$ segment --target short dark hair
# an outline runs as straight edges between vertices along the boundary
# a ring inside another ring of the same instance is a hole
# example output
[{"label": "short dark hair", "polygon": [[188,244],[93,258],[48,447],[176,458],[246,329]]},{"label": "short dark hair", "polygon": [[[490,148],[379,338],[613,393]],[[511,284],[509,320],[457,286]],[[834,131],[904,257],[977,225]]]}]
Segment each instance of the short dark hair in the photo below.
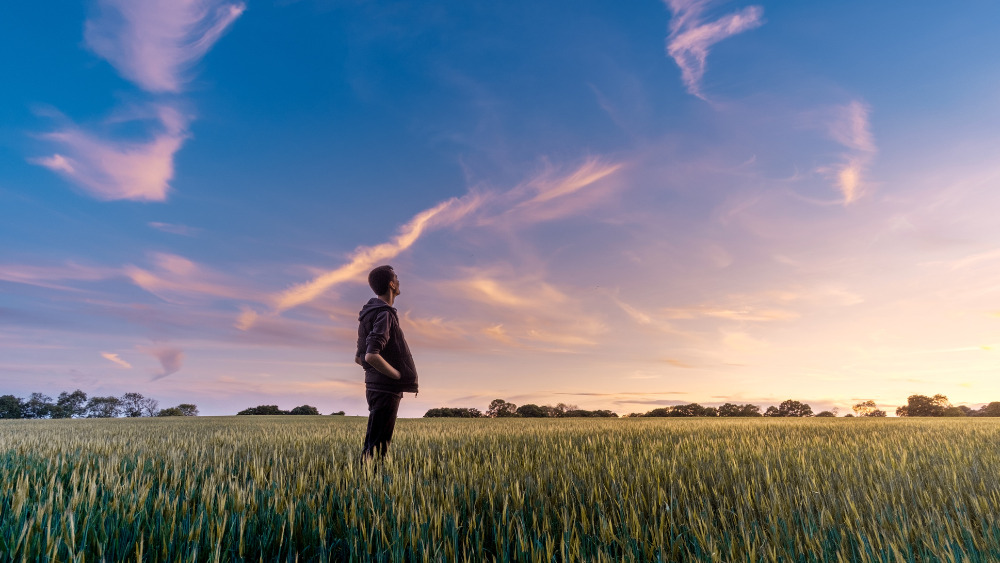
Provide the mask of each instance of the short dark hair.
[{"label": "short dark hair", "polygon": [[368,281],[369,285],[376,295],[383,295],[388,292],[390,283],[396,275],[392,267],[388,265],[383,265],[375,268],[368,274]]}]

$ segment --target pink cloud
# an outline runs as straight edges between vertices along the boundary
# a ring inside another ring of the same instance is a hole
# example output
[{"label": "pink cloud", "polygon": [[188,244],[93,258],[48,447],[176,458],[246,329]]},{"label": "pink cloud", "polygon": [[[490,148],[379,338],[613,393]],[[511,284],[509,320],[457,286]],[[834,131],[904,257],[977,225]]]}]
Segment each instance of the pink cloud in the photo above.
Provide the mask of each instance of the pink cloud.
[{"label": "pink cloud", "polygon": [[165,346],[157,347],[140,347],[141,351],[157,359],[161,365],[161,370],[155,372],[152,380],[157,380],[166,377],[175,373],[181,369],[184,358],[184,352],[178,348]]},{"label": "pink cloud", "polygon": [[714,21],[706,22],[703,17],[709,2],[705,0],[665,0],[673,15],[667,47],[667,52],[675,60],[682,72],[682,79],[689,93],[705,100],[705,97],[701,91],[701,82],[705,72],[707,57],[711,46],[729,37],[763,25],[763,9],[759,6],[750,6],[738,12],[726,15]]},{"label": "pink cloud", "polygon": [[187,138],[187,118],[170,106],[160,106],[153,109],[160,129],[146,142],[110,140],[85,131],[74,125],[41,136],[61,149],[51,156],[32,159],[33,163],[46,167],[79,186],[90,195],[101,200],[166,201],[174,171],[173,158]]},{"label": "pink cloud", "polygon": [[828,125],[829,136],[848,150],[842,155],[843,163],[822,170],[832,176],[836,187],[842,195],[844,205],[851,204],[862,196],[867,185],[865,174],[877,150],[870,128],[869,115],[871,107],[860,101],[856,100],[835,109],[834,114]]},{"label": "pink cloud", "polygon": [[86,22],[85,36],[86,44],[96,53],[110,62],[122,76],[150,92],[180,92],[187,79],[185,72],[205,55],[226,30],[245,10],[244,3],[230,3],[211,0],[99,0],[97,14]]}]

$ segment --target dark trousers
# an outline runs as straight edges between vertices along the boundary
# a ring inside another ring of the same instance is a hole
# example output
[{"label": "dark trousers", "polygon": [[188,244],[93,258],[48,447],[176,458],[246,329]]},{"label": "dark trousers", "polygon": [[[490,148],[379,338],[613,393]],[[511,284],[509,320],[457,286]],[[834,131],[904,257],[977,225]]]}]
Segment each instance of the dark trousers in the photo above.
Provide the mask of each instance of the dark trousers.
[{"label": "dark trousers", "polygon": [[369,417],[362,455],[363,458],[370,458],[376,455],[383,457],[386,453],[392,438],[400,401],[403,393],[382,392],[369,389],[365,391],[369,409]]}]

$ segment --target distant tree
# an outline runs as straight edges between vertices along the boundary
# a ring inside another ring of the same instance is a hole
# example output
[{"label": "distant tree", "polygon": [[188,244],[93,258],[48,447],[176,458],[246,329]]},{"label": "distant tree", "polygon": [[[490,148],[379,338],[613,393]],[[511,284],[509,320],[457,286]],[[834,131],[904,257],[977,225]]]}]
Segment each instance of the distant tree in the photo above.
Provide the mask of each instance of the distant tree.
[{"label": "distant tree", "polygon": [[64,391],[60,393],[52,410],[52,418],[68,418],[81,417],[86,415],[87,394],[79,388],[70,393]]},{"label": "distant tree", "polygon": [[563,403],[559,403],[554,407],[549,407],[551,410],[551,416],[561,417],[565,415],[565,413],[569,411],[580,410],[576,405],[572,405]]},{"label": "distant tree", "polygon": [[507,402],[502,399],[494,399],[490,404],[486,413],[486,416],[493,418],[516,417],[517,407],[514,403]]},{"label": "distant tree", "polygon": [[[851,413],[848,413],[843,416],[845,417],[853,417],[855,416]],[[884,416],[884,411],[879,411],[882,412],[883,412],[883,415],[881,416]]]},{"label": "distant tree", "polygon": [[185,403],[177,406],[176,408],[180,409],[184,416],[199,416],[199,410],[195,404],[189,404]]},{"label": "distant tree", "polygon": [[836,414],[831,411],[821,411],[814,416],[819,417],[836,417]]},{"label": "distant tree", "polygon": [[669,407],[662,407],[653,409],[642,415],[644,417],[665,417],[670,416],[671,408]]},{"label": "distant tree", "polygon": [[[887,415],[886,411],[878,409],[875,409],[865,416],[870,417],[886,417]],[[852,416],[849,414],[845,416]]]},{"label": "distant tree", "polygon": [[120,405],[122,414],[127,417],[141,417],[144,413],[144,408],[145,398],[141,393],[131,392],[130,393],[126,393],[120,397]]},{"label": "distant tree", "polygon": [[877,409],[877,406],[874,400],[865,400],[854,405],[852,409],[856,416],[862,417],[867,416],[873,411]]},{"label": "distant tree", "polygon": [[532,418],[543,418],[549,416],[549,412],[546,408],[533,404],[527,404],[519,407],[515,410],[518,416]]},{"label": "distant tree", "polygon": [[678,405],[671,407],[667,415],[668,417],[713,417],[717,416],[717,410],[712,407],[705,407],[697,403],[689,403],[691,404]]},{"label": "distant tree", "polygon": [[609,410],[592,410],[594,411],[579,409],[567,410],[561,416],[566,418],[575,417],[618,417],[617,413],[615,413]]},{"label": "distant tree", "polygon": [[89,418],[113,418],[119,416],[121,409],[120,399],[113,396],[108,396],[104,397],[91,397],[86,404],[86,416]]},{"label": "distant tree", "polygon": [[897,416],[920,417],[933,417],[944,416],[945,410],[951,407],[950,403],[945,395],[937,394],[932,397],[921,395],[912,395],[908,397],[907,404],[896,409]]},{"label": "distant tree", "polygon": [[173,417],[171,416],[181,417],[185,414],[177,407],[170,407],[157,411],[156,416],[159,417]]},{"label": "distant tree", "polygon": [[320,414],[317,408],[309,405],[302,405],[292,409],[288,414],[295,415],[318,415]]},{"label": "distant tree", "polygon": [[752,404],[747,404],[741,405],[730,403],[726,403],[718,408],[718,416],[723,417],[757,417],[761,416],[760,407]]},{"label": "distant tree", "polygon": [[339,411],[337,411],[330,414],[333,416],[343,416],[346,414],[345,411],[341,410]]},{"label": "distant tree", "polygon": [[971,407],[964,405],[960,405],[956,407],[954,407],[962,411],[964,417],[965,416],[972,417],[979,416],[979,411],[971,408]]},{"label": "distant tree", "polygon": [[24,418],[24,401],[20,398],[10,394],[6,395],[0,396],[0,419],[19,419]]},{"label": "distant tree", "polygon": [[944,410],[941,416],[948,417],[964,417],[968,416],[967,412],[960,407],[951,406],[944,409]]},{"label": "distant tree", "polygon": [[277,405],[260,405],[256,407],[251,407],[237,413],[237,415],[281,415],[288,414],[287,411],[280,410]]},{"label": "distant tree", "polygon": [[424,416],[428,418],[448,417],[457,418],[480,418],[484,416],[478,409],[472,408],[466,408],[443,407],[439,408],[434,408],[427,411]]},{"label": "distant tree", "polygon": [[779,413],[782,413],[781,416],[792,417],[808,417],[813,415],[811,407],[807,404],[793,400],[786,400],[781,403],[778,408]]},{"label": "distant tree", "polygon": [[36,392],[31,394],[29,398],[24,402],[23,417],[31,419],[39,419],[51,417],[53,407],[52,398],[42,393]]},{"label": "distant tree", "polygon": [[990,417],[1000,417],[1000,402],[991,402],[986,405],[982,406],[978,411],[977,416]]},{"label": "distant tree", "polygon": [[159,403],[158,400],[149,397],[145,397],[142,401],[142,416],[151,417],[156,416],[159,410],[158,407]]},{"label": "distant tree", "polygon": [[765,417],[778,417],[783,416],[779,411],[778,407],[773,406],[769,406],[765,411],[763,415]]}]

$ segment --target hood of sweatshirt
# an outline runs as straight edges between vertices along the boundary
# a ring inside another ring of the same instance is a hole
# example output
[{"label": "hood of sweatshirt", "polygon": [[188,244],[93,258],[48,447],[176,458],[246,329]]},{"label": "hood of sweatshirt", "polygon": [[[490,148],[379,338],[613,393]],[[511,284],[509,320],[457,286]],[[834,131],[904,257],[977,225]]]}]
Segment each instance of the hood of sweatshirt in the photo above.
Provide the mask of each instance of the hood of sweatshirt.
[{"label": "hood of sweatshirt", "polygon": [[389,305],[377,297],[373,297],[363,307],[359,313],[359,321],[363,320],[368,315],[372,313],[383,309],[395,312],[395,308]]}]

